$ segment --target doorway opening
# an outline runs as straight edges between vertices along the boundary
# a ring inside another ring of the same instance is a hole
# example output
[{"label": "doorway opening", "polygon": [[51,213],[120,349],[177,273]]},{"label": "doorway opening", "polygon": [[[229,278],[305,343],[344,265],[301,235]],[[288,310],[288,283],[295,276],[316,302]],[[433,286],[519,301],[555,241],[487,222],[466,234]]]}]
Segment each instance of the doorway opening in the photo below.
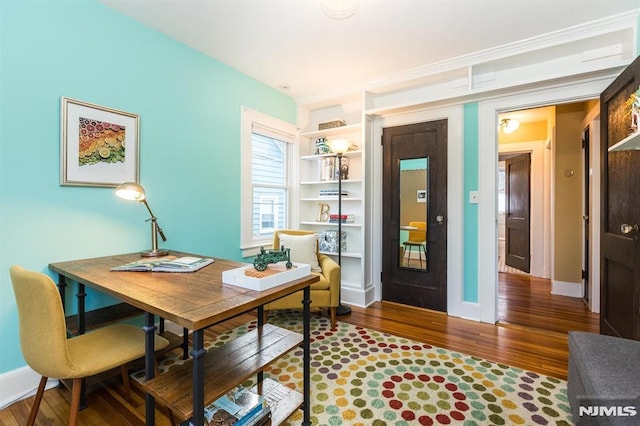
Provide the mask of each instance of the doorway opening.
[{"label": "doorway opening", "polygon": [[[498,123],[509,121],[519,121],[519,128],[507,134],[505,124],[498,126],[498,170],[499,182],[497,190],[498,212],[498,269],[501,279],[497,280],[499,287],[504,274],[516,274],[549,280],[552,294],[581,298],[586,296],[585,286],[595,256],[593,245],[589,243],[593,230],[588,221],[593,204],[589,195],[593,192],[592,175],[594,160],[590,153],[599,150],[598,146],[589,148],[588,144],[594,142],[584,136],[590,122],[598,115],[599,107],[597,100],[589,100],[522,110],[507,111],[498,114]],[[509,220],[517,213],[520,229],[526,229],[528,239],[519,232],[509,234]],[[531,163],[518,162],[516,178],[510,177],[511,162],[515,158],[529,158]],[[519,249],[526,245],[524,254],[518,253],[510,259],[509,242]],[[524,191],[513,200],[514,194],[507,193],[510,181],[512,191]],[[502,320],[500,309],[503,303],[498,303],[498,319]]]},{"label": "doorway opening", "polygon": [[530,246],[531,233],[530,229],[531,201],[530,190],[531,172],[530,168],[531,162],[531,152],[499,153],[498,208],[498,271],[517,274],[530,274],[531,253]]}]

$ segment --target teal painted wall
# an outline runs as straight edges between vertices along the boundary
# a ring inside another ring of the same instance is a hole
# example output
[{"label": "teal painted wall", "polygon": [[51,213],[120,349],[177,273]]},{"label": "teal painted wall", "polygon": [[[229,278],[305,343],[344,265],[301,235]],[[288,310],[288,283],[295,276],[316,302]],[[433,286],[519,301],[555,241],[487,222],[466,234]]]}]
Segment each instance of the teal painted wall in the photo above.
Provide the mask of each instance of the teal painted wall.
[{"label": "teal painted wall", "polygon": [[[112,188],[60,186],[60,97],[65,96],[134,113],[140,114],[140,183],[146,188],[150,204],[169,240],[161,246],[219,257],[240,260],[240,106],[244,105],[292,123],[296,122],[296,106],[292,99],[93,0],[72,1],[54,0],[30,1],[0,0],[0,323],[0,338],[5,348],[0,359],[0,374],[25,365],[19,347],[16,310],[8,272],[10,265],[19,264],[29,269],[48,272],[47,265],[52,262],[143,250],[150,247],[150,231],[145,206],[115,198]],[[104,296],[92,292],[87,301],[89,308],[112,302]]]},{"label": "teal painted wall", "polygon": [[478,172],[478,104],[474,103],[464,104],[464,182],[463,203],[464,207],[463,234],[464,243],[463,256],[463,277],[463,301],[477,303],[478,297],[478,204],[470,204],[469,199],[469,192],[477,190],[479,177]]}]

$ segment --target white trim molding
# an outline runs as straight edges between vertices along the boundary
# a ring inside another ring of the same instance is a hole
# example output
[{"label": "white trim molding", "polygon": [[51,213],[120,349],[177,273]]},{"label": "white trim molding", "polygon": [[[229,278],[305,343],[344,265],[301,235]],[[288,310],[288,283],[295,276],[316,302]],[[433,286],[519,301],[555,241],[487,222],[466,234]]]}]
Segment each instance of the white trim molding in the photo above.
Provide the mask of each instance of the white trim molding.
[{"label": "white trim molding", "polygon": [[582,283],[572,282],[568,282],[553,280],[551,288],[551,294],[556,295],[572,297],[577,298],[584,298],[584,287]]},{"label": "white trim molding", "polygon": [[[35,395],[41,376],[27,366],[21,368],[9,371],[0,375],[0,410],[4,409],[14,403],[29,397]],[[48,379],[46,389],[50,389],[57,386],[59,381],[56,379]]]}]

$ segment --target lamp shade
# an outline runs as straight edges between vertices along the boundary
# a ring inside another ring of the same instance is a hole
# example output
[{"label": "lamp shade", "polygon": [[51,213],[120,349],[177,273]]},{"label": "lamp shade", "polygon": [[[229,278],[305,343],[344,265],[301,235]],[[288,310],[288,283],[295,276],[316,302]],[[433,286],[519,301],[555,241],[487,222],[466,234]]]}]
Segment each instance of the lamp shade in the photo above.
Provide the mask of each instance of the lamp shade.
[{"label": "lamp shade", "polygon": [[347,152],[351,146],[351,142],[345,139],[333,139],[335,140],[331,140],[327,141],[327,143],[333,152],[337,154],[343,154]]},{"label": "lamp shade", "polygon": [[144,201],[146,197],[144,188],[140,185],[136,183],[132,182],[126,182],[121,184],[116,188],[115,193],[118,197],[128,200]]}]

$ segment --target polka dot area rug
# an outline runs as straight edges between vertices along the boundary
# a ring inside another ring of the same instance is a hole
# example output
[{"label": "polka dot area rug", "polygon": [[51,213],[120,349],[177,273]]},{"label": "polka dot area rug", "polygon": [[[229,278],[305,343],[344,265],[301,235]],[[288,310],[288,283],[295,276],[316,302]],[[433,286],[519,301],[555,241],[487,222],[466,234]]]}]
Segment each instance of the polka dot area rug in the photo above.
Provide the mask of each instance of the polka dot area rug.
[{"label": "polka dot area rug", "polygon": [[[341,322],[332,330],[328,318],[311,316],[311,424],[336,426],[345,425],[379,426],[432,425],[572,425],[565,381],[497,363]],[[273,363],[265,372],[265,376],[299,391],[303,388],[302,377],[302,350],[296,349]],[[286,311],[270,312],[269,323],[302,333],[302,317],[300,312]],[[213,348],[256,327],[257,322],[253,321],[204,344]],[[181,356],[177,355],[160,362],[161,372],[181,362]],[[300,425],[303,414],[298,410],[283,424]]]}]

